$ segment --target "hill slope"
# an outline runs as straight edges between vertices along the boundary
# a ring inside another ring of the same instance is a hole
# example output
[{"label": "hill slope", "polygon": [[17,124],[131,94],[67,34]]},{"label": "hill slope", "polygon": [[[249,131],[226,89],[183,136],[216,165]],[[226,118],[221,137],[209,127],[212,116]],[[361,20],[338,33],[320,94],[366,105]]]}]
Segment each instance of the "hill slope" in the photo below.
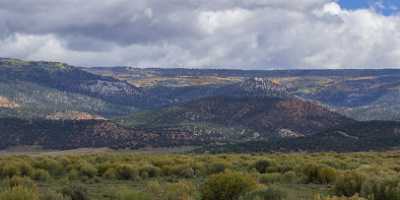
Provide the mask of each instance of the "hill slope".
[{"label": "hill slope", "polygon": [[146,92],[153,95],[158,97],[163,100],[163,105],[168,105],[187,102],[198,99],[208,97],[216,96],[239,97],[288,97],[289,95],[286,88],[276,83],[264,78],[253,77],[253,78],[244,79],[243,81],[239,81],[234,83],[218,84],[214,84],[191,86],[176,87],[160,86],[151,87],[146,89]]},{"label": "hill slope", "polygon": [[252,141],[248,142],[209,147],[204,148],[203,151],[224,152],[287,152],[298,151],[321,152],[325,151],[348,152],[360,151],[381,150],[400,149],[400,122],[370,121],[372,122],[357,122],[349,124],[339,128],[334,128],[311,136],[300,138],[287,138],[275,140],[263,141]]},{"label": "hill slope", "polygon": [[[8,59],[2,58],[0,61],[0,97],[3,103],[0,107],[0,116],[23,117],[39,117],[43,118],[52,113],[72,112],[79,112],[108,117],[122,115],[126,114],[138,107],[145,107],[153,98],[148,96],[140,89],[124,81],[108,77],[93,74],[72,66],[66,64],[54,62],[31,62],[14,59]],[[12,102],[8,105],[5,101]]]},{"label": "hill slope", "polygon": [[154,126],[180,126],[190,124],[209,124],[221,126],[227,128],[235,128],[241,132],[249,132],[263,137],[280,136],[285,135],[285,132],[293,134],[296,136],[310,135],[326,129],[347,123],[352,122],[352,120],[332,112],[327,109],[312,103],[303,101],[299,99],[293,99],[273,97],[233,97],[219,96],[217,97],[210,97],[159,110],[135,114],[128,118],[121,119],[121,122],[128,125],[145,127]]},{"label": "hill slope", "polygon": [[119,149],[124,148],[134,149],[144,147],[160,147],[207,144],[211,141],[206,138],[201,138],[195,137],[187,133],[172,129],[139,129],[127,128],[109,121],[105,120],[26,120],[14,118],[0,118],[0,149],[4,149],[16,146],[25,145],[32,146],[30,145],[39,146],[46,149],[62,149],[91,148],[106,147]]}]

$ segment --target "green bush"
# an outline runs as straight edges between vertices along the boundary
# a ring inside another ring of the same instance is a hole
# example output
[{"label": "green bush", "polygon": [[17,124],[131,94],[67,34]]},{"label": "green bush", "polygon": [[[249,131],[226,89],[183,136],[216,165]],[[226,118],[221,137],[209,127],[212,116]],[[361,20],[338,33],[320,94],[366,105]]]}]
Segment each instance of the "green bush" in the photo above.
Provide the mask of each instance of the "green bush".
[{"label": "green bush", "polygon": [[97,175],[97,171],[96,167],[95,167],[91,164],[87,162],[85,162],[81,163],[78,167],[78,169],[80,176],[85,176],[89,178],[92,178]]},{"label": "green bush", "polygon": [[301,181],[305,178],[302,176],[298,175],[293,171],[288,171],[284,173],[281,179],[281,182],[286,183],[298,183],[303,182]]},{"label": "green bush", "polygon": [[146,166],[144,167],[143,167],[139,169],[139,173],[142,178],[148,178],[146,177],[152,178],[157,177],[161,175],[161,169],[157,167],[151,166]]},{"label": "green bush", "polygon": [[138,180],[139,178],[139,171],[134,166],[125,164],[120,165],[116,166],[115,170],[117,178],[123,180]]},{"label": "green bush", "polygon": [[374,200],[400,200],[400,181],[397,179],[380,179],[374,178],[376,179],[371,179],[364,182],[362,186],[361,193],[362,197],[367,197]]},{"label": "green bush", "polygon": [[341,174],[337,177],[336,182],[334,188],[336,194],[340,196],[345,196],[350,197],[360,193],[361,191],[363,182],[365,178],[362,175],[355,172],[346,172],[342,174]]},{"label": "green bush", "polygon": [[201,190],[202,200],[237,200],[240,196],[252,191],[256,188],[256,183],[254,179],[250,176],[239,173],[227,172],[215,175],[208,178],[206,182],[202,185]]},{"label": "green bush", "polygon": [[44,157],[35,161],[33,165],[36,168],[42,169],[48,171],[50,175],[55,176],[61,176],[65,171],[67,167],[68,166],[64,165],[60,162],[52,158],[48,157]]},{"label": "green bush", "polygon": [[0,192],[0,199],[3,200],[39,200],[39,195],[36,189],[32,188],[25,187],[21,186],[15,186],[17,187],[12,187],[8,188],[3,191]]},{"label": "green bush", "polygon": [[7,177],[11,178],[13,176],[19,175],[17,174],[19,173],[17,167],[11,163],[1,163],[0,172],[0,176],[3,178]]},{"label": "green bush", "polygon": [[266,173],[269,167],[271,167],[272,163],[271,165],[271,161],[267,160],[261,160],[257,161],[254,165],[255,169],[260,173],[262,174]]},{"label": "green bush", "polygon": [[77,180],[81,178],[82,179],[86,178],[85,177],[81,177],[80,174],[80,173],[77,169],[73,169],[69,171],[67,175],[68,179],[71,180]]},{"label": "green bush", "polygon": [[69,197],[67,197],[60,193],[50,190],[51,191],[46,191],[41,194],[40,199],[41,200],[71,200],[71,198]]},{"label": "green bush", "polygon": [[113,168],[108,168],[102,175],[104,178],[109,179],[117,179],[118,177],[117,171]]},{"label": "green bush", "polygon": [[336,170],[332,168],[328,167],[322,167],[318,169],[318,177],[317,182],[321,184],[329,184],[334,182],[336,178]]},{"label": "green bush", "polygon": [[50,174],[45,170],[41,169],[38,169],[34,170],[32,177],[34,180],[39,181],[46,181],[50,179]]},{"label": "green bush", "polygon": [[12,162],[0,163],[0,177],[7,178],[7,177],[10,178],[14,176],[30,176],[32,173],[32,167],[29,165],[28,164],[14,161],[15,162],[11,161]]},{"label": "green bush", "polygon": [[77,184],[73,184],[73,185],[68,186],[63,189],[62,191],[62,195],[68,197],[72,200],[89,200],[89,197],[87,188],[81,185]]},{"label": "green bush", "polygon": [[195,173],[194,169],[192,167],[188,166],[183,166],[179,168],[178,169],[178,173],[177,173],[179,177],[186,178],[191,178],[195,177],[196,174]]},{"label": "green bush", "polygon": [[37,186],[36,185],[29,177],[21,177],[15,176],[11,178],[6,180],[7,185],[10,187],[17,187],[19,186],[23,187],[36,189]]},{"label": "green bush", "polygon": [[219,162],[221,163],[212,163],[208,165],[207,166],[207,174],[215,174],[224,172],[226,168],[226,165],[227,164]]},{"label": "green bush", "polygon": [[270,187],[264,190],[258,191],[256,191],[251,193],[240,198],[240,200],[284,200],[287,196],[287,194],[283,191],[277,188],[273,187]]},{"label": "green bush", "polygon": [[164,199],[167,200],[193,200],[195,199],[194,195],[195,196],[196,189],[194,185],[191,182],[187,181],[180,181],[177,183],[172,183],[167,185],[165,189]]},{"label": "green bush", "polygon": [[30,176],[32,175],[34,170],[33,169],[31,165],[29,164],[31,163],[22,162],[18,164],[19,171],[19,175],[22,176]]},{"label": "green bush", "polygon": [[115,199],[116,200],[152,200],[151,196],[149,194],[142,192],[140,192],[128,189],[123,189],[115,192],[117,193]]},{"label": "green bush", "polygon": [[265,184],[269,184],[278,183],[282,182],[283,178],[283,175],[279,173],[268,173],[261,175],[259,178],[259,182]]},{"label": "green bush", "polygon": [[319,195],[315,197],[314,200],[367,200],[367,199],[360,197],[357,195],[355,195],[351,197],[329,197],[323,198]]},{"label": "green bush", "polygon": [[306,179],[306,183],[329,184],[332,183],[334,183],[335,180],[337,175],[336,172],[336,170],[330,167],[320,166],[313,164],[308,164],[310,165],[305,165],[303,169],[303,175],[304,173]]}]

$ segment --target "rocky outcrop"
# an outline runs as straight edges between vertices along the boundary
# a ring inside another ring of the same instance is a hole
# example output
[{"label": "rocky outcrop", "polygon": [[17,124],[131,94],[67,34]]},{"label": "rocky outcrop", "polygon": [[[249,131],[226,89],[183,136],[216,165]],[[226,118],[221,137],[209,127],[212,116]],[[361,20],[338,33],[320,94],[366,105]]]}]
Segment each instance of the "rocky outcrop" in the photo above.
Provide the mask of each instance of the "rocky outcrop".
[{"label": "rocky outcrop", "polygon": [[13,101],[12,101],[5,97],[1,96],[0,97],[0,108],[8,108],[12,109],[20,107],[20,105]]}]

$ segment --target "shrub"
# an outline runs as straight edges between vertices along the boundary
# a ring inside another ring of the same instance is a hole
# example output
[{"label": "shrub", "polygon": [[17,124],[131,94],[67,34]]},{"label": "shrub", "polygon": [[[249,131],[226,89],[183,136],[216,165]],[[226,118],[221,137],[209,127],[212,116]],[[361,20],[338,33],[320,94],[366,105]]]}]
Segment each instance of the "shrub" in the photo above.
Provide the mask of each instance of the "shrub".
[{"label": "shrub", "polygon": [[306,179],[306,183],[312,183],[325,184],[329,184],[334,182],[336,178],[336,170],[330,167],[319,166],[314,164],[308,164],[310,165],[306,165],[303,169],[303,175],[304,173]]},{"label": "shrub", "polygon": [[48,171],[52,176],[59,176],[63,174],[64,173],[64,169],[66,169],[66,166],[65,166],[59,162],[51,158],[44,157],[39,159],[34,163],[34,167]]},{"label": "shrub", "polygon": [[33,169],[31,165],[25,162],[22,162],[18,164],[19,174],[19,175],[24,176],[31,176],[33,173]]},{"label": "shrub", "polygon": [[89,200],[89,198],[87,188],[81,185],[74,184],[66,187],[62,190],[62,194],[67,197],[68,197],[72,200]]},{"label": "shrub", "polygon": [[145,186],[146,190],[146,192],[147,192],[154,195],[154,199],[161,199],[163,197],[164,189],[158,181],[151,181],[147,182]]},{"label": "shrub", "polygon": [[360,197],[357,195],[355,195],[351,197],[329,197],[323,198],[319,195],[315,197],[314,200],[368,200],[366,199],[365,199],[361,197]]},{"label": "shrub", "polygon": [[288,171],[284,173],[282,177],[281,182],[288,183],[300,183],[302,181],[303,177],[298,175],[293,171]]},{"label": "shrub", "polygon": [[178,174],[179,177],[186,178],[191,178],[195,176],[195,172],[194,169],[189,166],[184,166],[179,168],[177,169],[179,169]]},{"label": "shrub", "polygon": [[6,162],[0,163],[0,177],[6,178],[8,177],[9,178],[15,176],[31,176],[33,171],[33,170],[32,166],[28,163],[20,161],[10,161]]},{"label": "shrub", "polygon": [[241,200],[282,200],[286,198],[287,196],[287,194],[283,191],[273,187],[270,187],[264,190],[253,192],[249,194],[242,197]]},{"label": "shrub", "polygon": [[109,168],[101,175],[104,177],[108,179],[116,179],[118,178],[117,171],[113,168]]},{"label": "shrub", "polygon": [[15,186],[17,187],[12,187],[8,188],[1,192],[0,193],[0,199],[3,200],[39,200],[39,195],[36,189],[32,188],[25,187],[21,186]]},{"label": "shrub", "polygon": [[29,177],[21,177],[15,176],[7,180],[6,182],[9,187],[16,187],[20,186],[23,187],[36,189],[37,186],[36,185]]},{"label": "shrub", "polygon": [[364,180],[363,176],[355,172],[347,172],[338,176],[334,187],[335,192],[337,195],[350,197],[361,192],[362,185]]},{"label": "shrub", "polygon": [[87,162],[84,162],[79,165],[78,169],[80,176],[85,176],[89,178],[93,178],[97,173],[97,169],[91,164]]},{"label": "shrub", "polygon": [[160,176],[161,172],[161,171],[158,167],[150,166],[146,166],[144,167],[143,167],[139,169],[139,173],[142,178],[148,178],[146,177],[152,178]]},{"label": "shrub", "polygon": [[272,165],[271,162],[272,161],[266,160],[260,160],[256,162],[254,166],[257,171],[262,174],[266,173],[268,168]]},{"label": "shrub", "polygon": [[332,168],[328,167],[322,167],[318,169],[318,175],[317,182],[323,184],[329,184],[334,182],[336,178],[336,170]]},{"label": "shrub", "polygon": [[56,191],[48,190],[50,191],[46,191],[40,196],[40,200],[71,200],[71,198],[65,196],[60,193],[54,192]]},{"label": "shrub", "polygon": [[196,189],[192,183],[187,181],[180,181],[177,183],[168,184],[166,188],[165,196],[165,200],[191,200],[196,198],[194,197]]},{"label": "shrub", "polygon": [[226,164],[224,163],[212,163],[207,166],[207,174],[215,174],[224,172],[226,168]]},{"label": "shrub", "polygon": [[46,170],[40,169],[36,169],[33,173],[32,177],[34,180],[41,181],[46,181],[50,179],[50,175]]},{"label": "shrub", "polygon": [[67,175],[69,180],[76,180],[80,178],[84,178],[85,177],[81,177],[79,171],[77,169],[73,169],[69,171]]},{"label": "shrub", "polygon": [[151,196],[149,194],[132,190],[128,189],[124,189],[117,191],[117,196],[116,194],[115,200],[152,200]]},{"label": "shrub", "polygon": [[361,192],[362,196],[367,197],[374,200],[400,200],[400,181],[395,179],[372,179],[365,181],[362,186]]},{"label": "shrub", "polygon": [[307,183],[311,183],[316,182],[316,181],[318,177],[318,166],[317,166],[313,164],[309,164],[304,166],[302,171],[305,176],[306,180],[304,181]]},{"label": "shrub", "polygon": [[6,162],[8,163],[1,163],[2,166],[0,168],[0,176],[6,178],[6,177],[10,178],[14,176],[18,176],[20,173],[18,167],[15,163],[11,162]]},{"label": "shrub", "polygon": [[264,184],[268,184],[277,183],[281,182],[283,178],[283,175],[279,173],[268,173],[261,175],[259,178],[259,182]]},{"label": "shrub", "polygon": [[226,172],[209,177],[207,181],[202,185],[201,192],[203,200],[237,200],[240,196],[245,194],[255,189],[256,183],[254,179],[250,177],[243,174],[230,172]]},{"label": "shrub", "polygon": [[115,170],[118,179],[127,180],[135,180],[139,179],[139,174],[138,170],[134,167],[130,165],[126,165],[126,164],[124,165],[120,165],[116,166]]}]

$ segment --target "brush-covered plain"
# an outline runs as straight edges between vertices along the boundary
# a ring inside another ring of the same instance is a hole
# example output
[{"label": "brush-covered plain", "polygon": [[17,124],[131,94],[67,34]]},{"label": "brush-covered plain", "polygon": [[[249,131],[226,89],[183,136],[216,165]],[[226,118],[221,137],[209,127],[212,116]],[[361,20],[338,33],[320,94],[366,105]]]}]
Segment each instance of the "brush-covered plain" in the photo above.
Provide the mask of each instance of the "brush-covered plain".
[{"label": "brush-covered plain", "polygon": [[201,154],[173,153],[101,152],[94,153],[54,155],[49,154],[29,155],[1,155],[0,160],[0,200],[7,200],[147,200],[302,200],[332,200],[339,199],[396,200],[400,200],[400,152],[378,152],[341,154],[337,153],[323,153],[307,154],[303,153],[281,154]]}]

